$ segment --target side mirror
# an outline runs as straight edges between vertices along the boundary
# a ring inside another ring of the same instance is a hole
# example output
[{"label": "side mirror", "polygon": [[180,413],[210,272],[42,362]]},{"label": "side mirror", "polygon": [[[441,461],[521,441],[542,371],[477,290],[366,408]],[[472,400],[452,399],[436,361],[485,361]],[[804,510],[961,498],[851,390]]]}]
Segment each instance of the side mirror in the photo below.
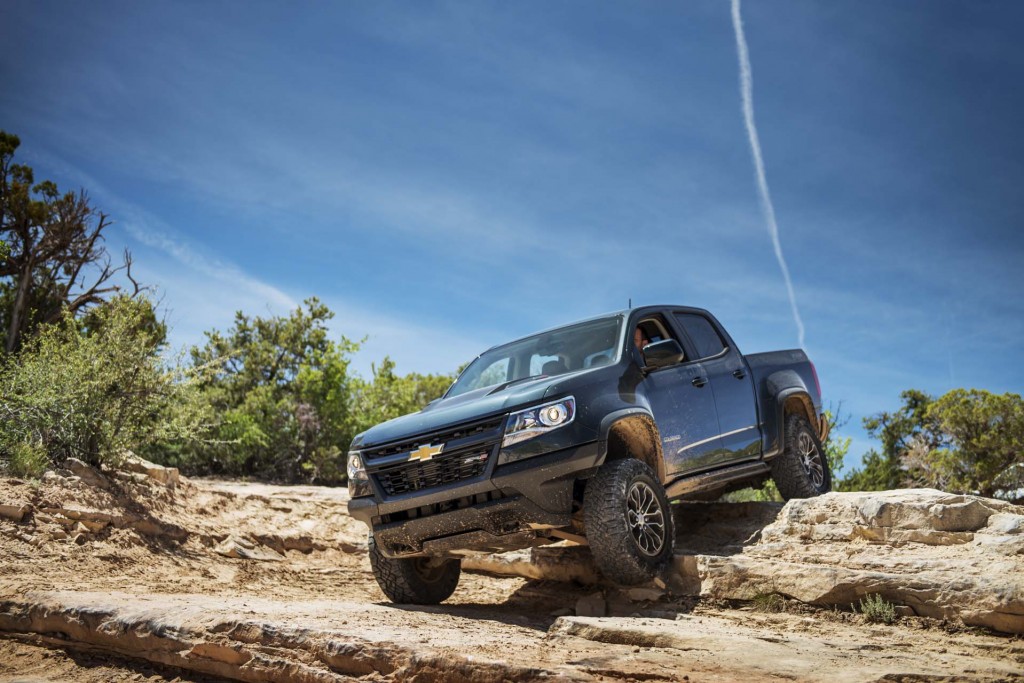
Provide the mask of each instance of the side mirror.
[{"label": "side mirror", "polygon": [[682,362],[685,358],[684,351],[675,339],[667,339],[653,343],[643,347],[642,352],[647,365],[645,369],[651,370],[669,366]]}]

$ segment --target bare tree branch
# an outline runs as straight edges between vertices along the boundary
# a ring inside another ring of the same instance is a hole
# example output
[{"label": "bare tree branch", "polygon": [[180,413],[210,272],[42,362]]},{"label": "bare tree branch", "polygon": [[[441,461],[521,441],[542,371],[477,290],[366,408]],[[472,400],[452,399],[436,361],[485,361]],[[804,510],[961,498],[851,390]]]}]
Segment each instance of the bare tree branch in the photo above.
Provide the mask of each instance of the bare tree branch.
[{"label": "bare tree branch", "polygon": [[[0,310],[1,329],[6,331],[5,348],[9,353],[17,349],[25,333],[38,325],[53,322],[65,311],[78,313],[90,306],[100,304],[112,295],[123,292],[134,298],[147,289],[132,274],[132,256],[126,248],[120,264],[114,265],[104,244],[104,232],[112,224],[108,215],[93,208],[85,191],[59,193],[55,184],[48,181],[35,183],[31,168],[12,163],[11,159],[18,144],[17,138],[0,131],[0,234],[11,252],[0,264],[0,285],[13,292],[9,310]],[[120,274],[128,282],[122,285],[118,282]]]}]

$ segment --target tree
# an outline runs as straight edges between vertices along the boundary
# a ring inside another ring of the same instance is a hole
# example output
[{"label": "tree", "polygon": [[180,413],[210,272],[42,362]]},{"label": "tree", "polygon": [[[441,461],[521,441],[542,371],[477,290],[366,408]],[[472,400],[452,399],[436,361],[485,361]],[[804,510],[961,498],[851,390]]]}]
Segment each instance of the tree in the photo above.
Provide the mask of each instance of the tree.
[{"label": "tree", "polygon": [[455,379],[455,375],[440,375],[411,373],[404,376],[395,374],[395,364],[389,357],[385,357],[379,368],[374,365],[372,378],[369,382],[360,380],[357,384],[354,400],[355,431],[358,433],[384,421],[420,410],[430,402],[442,396]]},{"label": "tree", "polygon": [[7,354],[17,350],[26,336],[41,324],[56,322],[67,311],[76,314],[123,290],[113,280],[121,271],[131,284],[133,297],[142,290],[131,274],[131,254],[126,250],[120,265],[115,266],[103,243],[103,233],[110,223],[107,215],[94,209],[85,191],[61,193],[52,181],[35,182],[33,169],[12,162],[20,141],[16,136],[0,130],[0,324],[3,346]]},{"label": "tree", "polygon": [[234,326],[226,332],[208,331],[206,344],[191,351],[194,368],[207,374],[201,385],[204,396],[219,419],[213,439],[191,443],[184,449],[169,443],[153,458],[183,467],[189,472],[233,475],[292,482],[343,483],[346,476],[345,453],[355,434],[389,419],[417,411],[444,392],[454,379],[449,375],[397,375],[393,361],[386,357],[368,381],[349,372],[350,358],[360,345],[342,336],[338,342],[331,339],[326,325],[334,314],[314,297],[286,316],[262,318],[237,313]]},{"label": "tree", "polygon": [[997,395],[981,390],[956,389],[940,397],[928,407],[926,416],[930,431],[929,438],[913,444],[904,454],[904,464],[912,482],[951,491],[1018,500],[1024,499],[1024,403],[1020,395],[1009,393]]},{"label": "tree", "polygon": [[881,453],[873,449],[863,456],[863,466],[850,472],[839,484],[839,490],[856,491],[888,490],[905,486],[906,477],[901,458],[911,445],[930,438],[934,431],[928,413],[928,409],[933,399],[922,391],[912,389],[902,392],[903,405],[893,413],[883,412],[864,418],[864,427],[872,438],[880,439],[882,443]]},{"label": "tree", "polygon": [[179,464],[191,470],[291,481],[304,480],[332,483],[343,480],[345,468],[342,455],[352,437],[351,401],[352,381],[348,374],[349,357],[360,345],[343,337],[338,342],[330,339],[327,324],[334,314],[315,298],[310,298],[286,317],[249,317],[238,311],[233,328],[224,333],[215,330],[207,333],[206,345],[191,349],[193,365],[211,369],[201,387],[213,410],[220,416],[215,439],[170,456]]},{"label": "tree", "polygon": [[864,420],[870,435],[882,439],[882,453],[872,450],[865,456],[863,469],[856,470],[842,482],[842,490],[881,490],[911,486],[928,486],[958,493],[967,493],[1017,500],[1024,498],[1024,404],[1020,395],[1009,393],[997,395],[981,390],[955,389],[937,399],[914,389],[900,394],[904,404],[895,413],[880,413]]}]

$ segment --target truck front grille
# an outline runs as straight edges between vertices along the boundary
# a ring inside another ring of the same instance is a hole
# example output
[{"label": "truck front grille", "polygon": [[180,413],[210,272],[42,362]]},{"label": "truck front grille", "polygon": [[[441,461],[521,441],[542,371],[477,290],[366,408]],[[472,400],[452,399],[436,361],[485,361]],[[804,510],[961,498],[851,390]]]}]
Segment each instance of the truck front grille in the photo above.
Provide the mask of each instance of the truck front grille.
[{"label": "truck front grille", "polygon": [[465,440],[487,440],[497,435],[505,419],[503,415],[443,430],[422,434],[412,438],[384,446],[367,449],[363,451],[363,457],[369,462],[382,459],[396,454],[414,450],[421,445],[429,443],[446,443]]},{"label": "truck front grille", "polygon": [[439,455],[428,461],[405,462],[378,470],[372,474],[389,497],[440,486],[474,478],[482,475],[495,444],[484,444],[460,451]]}]

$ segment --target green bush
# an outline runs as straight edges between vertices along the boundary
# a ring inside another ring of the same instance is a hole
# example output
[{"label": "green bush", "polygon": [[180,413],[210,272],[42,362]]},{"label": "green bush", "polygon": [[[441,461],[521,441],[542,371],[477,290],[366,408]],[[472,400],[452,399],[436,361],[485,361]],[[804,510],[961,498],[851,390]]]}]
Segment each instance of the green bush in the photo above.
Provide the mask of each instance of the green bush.
[{"label": "green bush", "polygon": [[183,468],[187,473],[244,476],[280,481],[313,481],[327,484],[344,482],[345,471],[344,452],[353,436],[351,409],[352,379],[348,373],[349,357],[359,346],[343,337],[339,342],[331,339],[326,325],[334,313],[313,297],[287,316],[251,317],[237,312],[234,326],[225,332],[209,331],[205,345],[190,350],[194,366],[208,369],[199,385],[203,396],[217,417],[212,439],[178,448],[172,443],[162,453],[154,452],[153,459]]},{"label": "green bush", "polygon": [[753,609],[758,612],[771,613],[786,612],[786,601],[783,595],[776,592],[757,593],[751,600]]},{"label": "green bush", "polygon": [[893,604],[886,601],[878,594],[874,594],[860,600],[860,611],[866,618],[869,623],[880,623],[891,624],[895,622],[897,618],[895,607]]},{"label": "green bush", "polygon": [[149,300],[118,297],[92,310],[85,324],[66,313],[57,323],[40,328],[37,335],[27,340],[19,353],[7,357],[0,368],[0,452],[5,454],[13,469],[20,468],[27,472],[40,470],[43,455],[54,464],[73,456],[94,465],[117,462],[127,450],[141,449],[155,441],[191,439],[200,432],[207,415],[193,382],[177,365],[165,365],[160,355],[160,338],[152,323],[152,307]]},{"label": "green bush", "polygon": [[10,452],[9,459],[9,470],[12,475],[21,477],[38,478],[44,473],[49,463],[46,451],[41,444],[28,442],[19,442],[14,445]]},{"label": "green bush", "polygon": [[218,419],[211,439],[182,446],[170,442],[146,454],[153,460],[182,468],[186,473],[237,476],[287,482],[313,482],[326,485],[343,484],[346,478],[345,452],[356,434],[380,422],[418,410],[444,392],[454,378],[447,375],[396,375],[394,363],[386,357],[367,382],[349,371],[351,355],[359,350],[359,343],[344,338],[332,339],[327,326],[334,314],[314,297],[285,316],[251,317],[238,312],[232,329],[208,331],[205,345],[191,349],[191,358],[196,367],[209,369],[200,383],[201,392]]}]

